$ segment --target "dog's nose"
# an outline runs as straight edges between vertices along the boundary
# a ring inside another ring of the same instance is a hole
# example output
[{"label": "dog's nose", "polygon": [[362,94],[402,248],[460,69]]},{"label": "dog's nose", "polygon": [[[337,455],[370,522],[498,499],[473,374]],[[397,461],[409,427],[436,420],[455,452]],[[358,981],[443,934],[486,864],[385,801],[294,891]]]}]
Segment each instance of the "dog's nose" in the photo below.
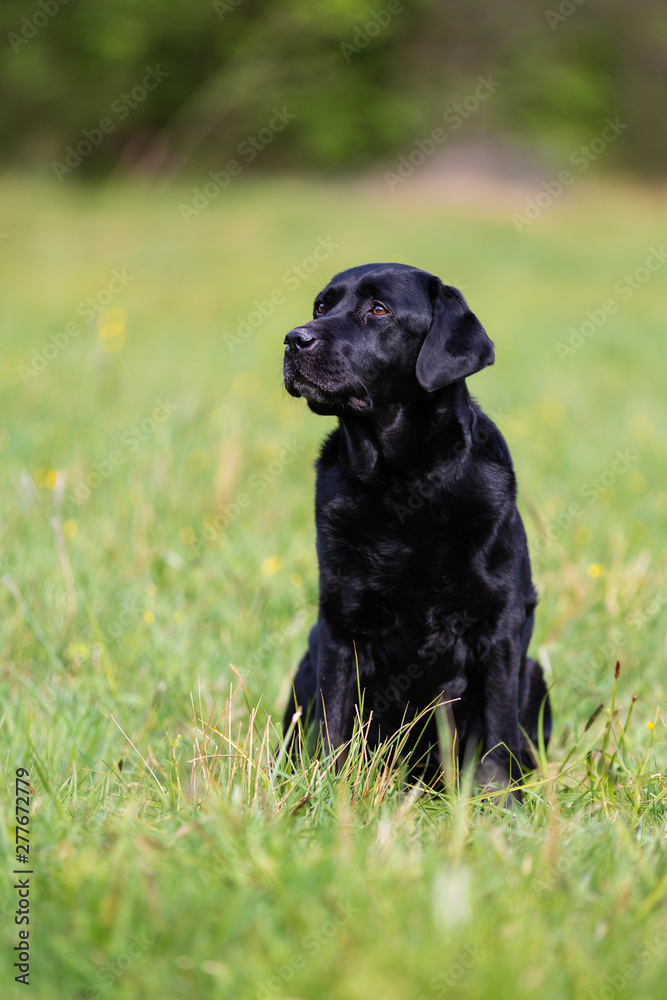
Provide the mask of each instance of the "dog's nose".
[{"label": "dog's nose", "polygon": [[300,351],[308,349],[315,343],[316,339],[307,328],[295,328],[286,335],[284,342],[289,350]]}]

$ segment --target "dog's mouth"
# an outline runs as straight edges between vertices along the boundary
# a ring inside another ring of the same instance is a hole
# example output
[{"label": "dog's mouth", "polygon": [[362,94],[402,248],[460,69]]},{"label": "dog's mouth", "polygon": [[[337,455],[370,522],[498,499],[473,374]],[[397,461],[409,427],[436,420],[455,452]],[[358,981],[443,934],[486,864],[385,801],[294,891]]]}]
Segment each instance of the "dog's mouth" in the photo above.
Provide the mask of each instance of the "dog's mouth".
[{"label": "dog's mouth", "polygon": [[321,387],[304,375],[299,372],[295,372],[285,376],[285,384],[290,394],[296,397],[302,397],[309,401],[311,400],[324,402],[332,398],[333,393]]},{"label": "dog's mouth", "polygon": [[316,383],[300,372],[296,372],[285,378],[286,388],[291,395],[304,398],[307,402],[315,407],[324,407],[330,412],[336,412],[342,409],[350,409],[357,413],[371,410],[371,400],[365,396],[348,395],[344,390],[326,388]]}]

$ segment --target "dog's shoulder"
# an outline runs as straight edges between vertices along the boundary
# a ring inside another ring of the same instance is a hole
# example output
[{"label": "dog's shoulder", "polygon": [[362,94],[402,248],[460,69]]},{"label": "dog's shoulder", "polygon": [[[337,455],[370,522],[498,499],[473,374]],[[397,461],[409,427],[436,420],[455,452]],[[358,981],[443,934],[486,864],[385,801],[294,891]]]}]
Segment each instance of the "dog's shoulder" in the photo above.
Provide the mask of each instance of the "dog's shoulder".
[{"label": "dog's shoulder", "polygon": [[318,471],[330,468],[337,464],[340,456],[341,438],[340,428],[336,427],[325,439],[323,443],[318,457],[316,461],[316,468]]},{"label": "dog's shoulder", "polygon": [[472,447],[473,451],[478,451],[491,461],[508,468],[513,471],[513,463],[510,451],[504,436],[491,418],[486,414],[475,400],[471,399],[470,406],[473,416],[471,429]]},{"label": "dog's shoulder", "polygon": [[346,505],[348,497],[356,492],[357,484],[350,479],[341,460],[341,430],[337,428],[326,437],[321,447],[319,455],[315,462],[316,479],[315,494],[315,500],[316,512],[332,505],[337,509],[342,505]]}]

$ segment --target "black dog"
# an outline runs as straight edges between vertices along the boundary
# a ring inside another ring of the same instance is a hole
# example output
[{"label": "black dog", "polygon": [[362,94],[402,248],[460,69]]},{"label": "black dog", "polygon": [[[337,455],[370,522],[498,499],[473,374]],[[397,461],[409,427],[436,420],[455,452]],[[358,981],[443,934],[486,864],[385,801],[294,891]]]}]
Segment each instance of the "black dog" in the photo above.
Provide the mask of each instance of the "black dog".
[{"label": "black dog", "polygon": [[[338,273],[315,301],[313,319],[285,336],[284,381],[290,395],[304,397],[313,412],[338,416],[340,425],[325,442],[317,465],[316,520],[320,583],[319,619],[310,634],[309,647],[299,666],[284,721],[287,730],[297,706],[311,710],[329,750],[350,739],[360,690],[371,741],[375,743],[438,702],[451,702],[458,760],[471,756],[481,743],[482,762],[477,772],[483,781],[503,786],[520,779],[523,767],[535,766],[526,737],[536,745],[541,707],[545,741],[551,726],[549,700],[540,664],[527,656],[536,603],[524,528],[516,506],[516,484],[510,453],[500,432],[469,395],[464,379],[495,361],[493,344],[459,292],[425,271],[399,264],[369,264]],[[432,716],[424,733],[421,720],[415,727],[422,736],[408,744],[412,773],[424,773],[438,763],[438,735]]]}]

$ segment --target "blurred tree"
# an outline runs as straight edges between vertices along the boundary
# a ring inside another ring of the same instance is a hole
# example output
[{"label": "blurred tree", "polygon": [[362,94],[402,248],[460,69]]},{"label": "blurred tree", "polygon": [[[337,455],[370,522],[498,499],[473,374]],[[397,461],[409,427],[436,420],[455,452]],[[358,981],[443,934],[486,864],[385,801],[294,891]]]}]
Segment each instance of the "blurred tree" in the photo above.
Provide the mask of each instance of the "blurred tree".
[{"label": "blurred tree", "polygon": [[[139,170],[172,176],[188,170],[218,169],[237,155],[240,143],[268,127],[276,107],[295,117],[258,160],[265,167],[351,169],[404,151],[441,124],[444,111],[474,92],[478,76],[491,74],[502,86],[472,117],[469,126],[530,145],[557,161],[566,160],[573,149],[598,135],[607,115],[629,122],[631,139],[615,147],[606,161],[644,173],[663,173],[667,167],[667,133],[663,123],[667,70],[667,4],[660,0],[507,0],[502,5],[488,0],[377,0],[332,0],[319,6],[305,0],[140,0],[116,0],[112,5],[90,0],[3,0],[0,15],[4,43],[0,51],[0,153],[5,165],[34,165],[49,171],[52,161],[64,162],[68,147],[91,150],[81,157],[81,176],[116,169]],[[165,76],[152,90],[143,84],[148,67]]]}]

